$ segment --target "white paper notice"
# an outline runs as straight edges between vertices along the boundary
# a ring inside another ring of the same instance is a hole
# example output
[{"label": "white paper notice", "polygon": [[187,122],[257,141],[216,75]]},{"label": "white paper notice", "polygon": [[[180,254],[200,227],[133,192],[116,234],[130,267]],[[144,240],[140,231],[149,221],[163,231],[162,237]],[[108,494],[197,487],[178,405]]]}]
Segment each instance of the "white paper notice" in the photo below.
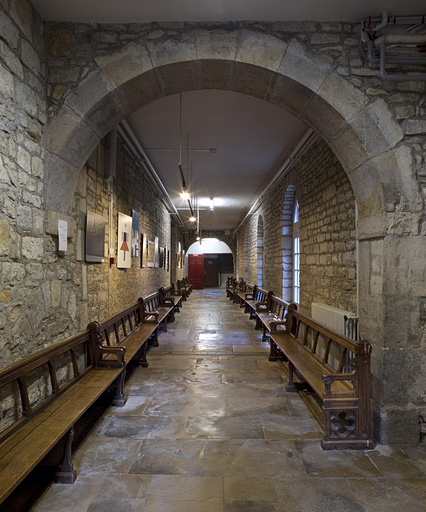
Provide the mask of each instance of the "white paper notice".
[{"label": "white paper notice", "polygon": [[58,220],[58,227],[59,247],[59,251],[63,251],[63,252],[67,251],[67,221],[62,220]]}]

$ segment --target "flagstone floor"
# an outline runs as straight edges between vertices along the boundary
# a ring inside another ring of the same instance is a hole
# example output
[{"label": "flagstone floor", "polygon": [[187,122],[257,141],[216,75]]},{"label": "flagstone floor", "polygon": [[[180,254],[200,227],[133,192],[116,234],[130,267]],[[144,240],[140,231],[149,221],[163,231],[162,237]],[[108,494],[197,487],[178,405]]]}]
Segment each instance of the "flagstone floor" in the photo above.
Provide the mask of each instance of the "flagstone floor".
[{"label": "flagstone floor", "polygon": [[74,457],[78,478],[73,485],[52,485],[32,510],[36,512],[298,512],[426,511],[426,446],[409,449],[381,446],[369,451],[323,451],[320,446],[321,431],[299,395],[285,392],[285,368],[268,360],[268,345],[261,342],[261,334],[243,311],[226,299],[224,289],[193,291],[167,332],[160,335],[160,347],[151,349],[148,354],[149,368],[138,368],[129,380],[126,389],[128,400],[123,408],[110,407],[83,442]]}]

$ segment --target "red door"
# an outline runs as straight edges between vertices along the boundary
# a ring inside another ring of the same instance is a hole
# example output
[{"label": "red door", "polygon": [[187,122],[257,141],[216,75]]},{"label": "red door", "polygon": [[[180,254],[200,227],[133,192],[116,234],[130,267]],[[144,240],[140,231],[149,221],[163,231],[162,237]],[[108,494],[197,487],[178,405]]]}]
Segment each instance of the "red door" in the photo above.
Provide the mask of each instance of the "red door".
[{"label": "red door", "polygon": [[188,277],[194,289],[204,289],[204,254],[198,255],[194,255],[188,254]]}]

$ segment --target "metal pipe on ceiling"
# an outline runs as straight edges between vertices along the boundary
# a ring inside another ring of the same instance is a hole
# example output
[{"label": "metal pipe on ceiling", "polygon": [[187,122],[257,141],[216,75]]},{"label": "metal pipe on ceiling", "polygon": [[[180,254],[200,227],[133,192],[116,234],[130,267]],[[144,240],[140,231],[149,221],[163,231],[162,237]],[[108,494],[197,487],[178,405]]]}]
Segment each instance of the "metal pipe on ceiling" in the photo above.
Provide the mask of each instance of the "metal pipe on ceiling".
[{"label": "metal pipe on ceiling", "polygon": [[179,226],[186,229],[183,221],[168,193],[155,170],[127,122],[124,119],[118,126],[118,132],[125,142],[129,150],[133,155],[140,166],[143,170],[148,179],[159,195],[164,204]]}]

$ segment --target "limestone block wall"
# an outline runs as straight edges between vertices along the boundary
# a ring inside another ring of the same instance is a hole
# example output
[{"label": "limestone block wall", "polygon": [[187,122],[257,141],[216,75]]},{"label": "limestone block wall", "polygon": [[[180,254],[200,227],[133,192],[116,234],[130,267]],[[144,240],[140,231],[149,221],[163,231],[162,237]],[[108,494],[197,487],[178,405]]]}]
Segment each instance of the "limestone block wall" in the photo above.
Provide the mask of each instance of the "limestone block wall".
[{"label": "limestone block wall", "polygon": [[244,238],[248,236],[248,282],[256,284],[258,271],[258,247],[259,217],[263,218],[264,245],[263,268],[263,288],[274,291],[276,295],[283,297],[283,272],[291,272],[292,267],[286,256],[285,236],[292,227],[292,215],[288,216],[284,209],[285,198],[289,187],[293,189],[293,201],[297,199],[299,206],[299,214],[301,254],[300,289],[301,296],[300,305],[301,310],[310,313],[311,302],[320,302],[357,313],[355,201],[351,186],[347,177],[332,151],[318,136],[315,141],[309,148],[293,165],[291,169],[265,196],[258,210],[242,225],[237,234],[240,250],[237,257],[240,265],[240,269],[244,269]]},{"label": "limestone block wall", "polygon": [[[162,268],[141,268],[141,258],[131,258],[131,269],[118,269],[116,265],[108,265],[108,251],[111,246],[114,250],[114,256],[117,256],[117,238],[118,212],[131,216],[133,208],[139,215],[139,224],[140,234],[147,234],[147,240],[154,242],[154,236],[158,237],[160,247],[171,249],[171,225],[170,216],[166,208],[159,200],[155,192],[140,168],[126,149],[124,143],[118,139],[116,175],[109,183],[106,166],[108,147],[103,141],[92,154],[81,174],[76,201],[79,205],[78,211],[79,219],[79,238],[84,237],[87,209],[104,217],[107,222],[106,230],[105,263],[84,263],[84,242],[81,246],[82,253],[77,256],[82,262],[83,303],[87,302],[88,320],[100,320],[114,314],[135,302],[138,298],[157,290],[161,286],[170,285],[170,272]],[[112,222],[112,239],[109,241],[111,193],[113,199]]]},{"label": "limestone block wall", "polygon": [[39,16],[30,3],[23,0],[7,0],[0,3],[0,352],[1,366],[27,354],[47,340],[46,330],[59,331],[64,327],[55,324],[55,319],[61,316],[58,312],[60,301],[57,291],[59,274],[51,265],[52,243],[45,233],[46,213],[44,209],[44,152],[39,143],[46,120],[46,105],[45,84],[46,68],[44,46],[44,28]]}]

